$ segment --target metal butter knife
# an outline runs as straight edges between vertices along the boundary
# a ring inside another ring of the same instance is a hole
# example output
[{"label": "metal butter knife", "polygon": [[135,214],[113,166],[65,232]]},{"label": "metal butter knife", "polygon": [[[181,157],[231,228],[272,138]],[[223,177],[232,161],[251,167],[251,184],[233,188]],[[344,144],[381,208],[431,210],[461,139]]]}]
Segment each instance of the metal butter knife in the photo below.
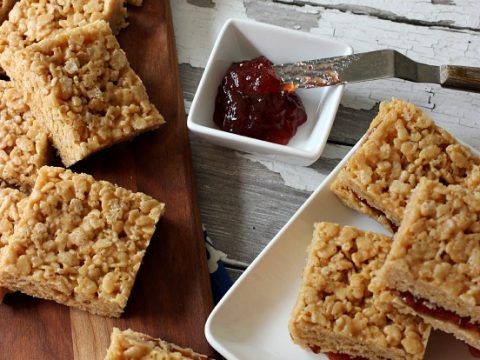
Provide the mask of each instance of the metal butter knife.
[{"label": "metal butter knife", "polygon": [[480,68],[452,65],[446,65],[436,66],[419,63],[394,50],[381,50],[344,56],[335,57],[285,64],[273,65],[277,75],[281,78],[285,85],[285,90],[292,91],[298,88],[306,88],[326,86],[386,78],[398,78],[419,83],[435,83],[448,88],[480,92]]}]

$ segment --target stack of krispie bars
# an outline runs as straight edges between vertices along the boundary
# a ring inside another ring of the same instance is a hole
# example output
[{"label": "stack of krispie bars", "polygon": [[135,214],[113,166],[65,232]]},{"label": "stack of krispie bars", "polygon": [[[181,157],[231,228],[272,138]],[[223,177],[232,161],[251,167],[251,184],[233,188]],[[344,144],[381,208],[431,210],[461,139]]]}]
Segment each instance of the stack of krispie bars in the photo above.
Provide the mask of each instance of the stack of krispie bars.
[{"label": "stack of krispie bars", "polygon": [[[74,1],[46,0],[20,0],[9,13],[9,17],[0,27],[0,65],[11,81],[4,85],[15,89],[24,102],[12,116],[22,116],[28,125],[21,125],[24,132],[34,124],[42,129],[44,135],[49,137],[65,165],[70,166],[93,153],[118,142],[127,140],[143,132],[156,128],[165,122],[149,99],[143,83],[131,68],[125,55],[114,35],[127,24],[124,0],[78,0]],[[43,165],[46,161],[43,148],[39,145],[35,148],[42,152],[35,161],[35,165]],[[35,174],[31,164],[28,169]],[[15,95],[9,95],[8,102]]]},{"label": "stack of krispie bars", "polygon": [[[22,0],[0,2],[0,64],[9,79],[0,81],[0,298],[9,291],[19,291],[106,316],[120,316],[126,305],[137,273],[158,221],[164,210],[164,204],[142,193],[135,193],[104,181],[97,181],[87,174],[77,174],[63,168],[47,166],[54,160],[53,145],[65,166],[69,166],[102,149],[160,126],[165,121],[149,99],[143,83],[132,69],[114,34],[127,26],[125,0]],[[141,6],[141,1],[132,0],[132,4]]]},{"label": "stack of krispie bars", "polygon": [[290,331],[294,342],[315,352],[369,359],[422,359],[431,327],[451,333],[474,349],[480,349],[480,158],[433,122],[431,118],[414,105],[398,100],[381,104],[379,114],[372,122],[360,146],[341,170],[330,189],[348,206],[374,218],[395,234],[393,238],[335,224],[321,223],[316,225],[313,242],[309,249],[300,292],[290,323]]},{"label": "stack of krispie bars", "polygon": [[298,299],[292,315],[289,328],[293,340],[300,345],[316,353],[322,352],[328,355],[347,355],[370,359],[422,359],[425,351],[430,331],[430,327],[414,316],[402,314],[390,305],[391,295],[379,280],[379,271],[391,247],[391,239],[386,236],[350,227],[341,228],[338,224],[328,223],[317,223],[315,228],[313,241],[308,251],[308,258]]},{"label": "stack of krispie bars", "polygon": [[[144,84],[130,66],[127,58],[114,35],[128,25],[125,2],[137,6],[142,5],[142,0],[0,0],[0,76],[6,73],[8,81],[0,80],[0,302],[5,294],[14,290],[105,316],[118,317],[124,311],[142,261],[164,209],[164,204],[143,193],[135,193],[105,181],[98,181],[88,174],[75,173],[64,168],[48,166],[54,159],[53,145],[65,166],[69,166],[102,149],[164,124],[163,118],[149,99]],[[115,329],[107,359],[178,359],[207,360],[206,356],[130,330],[123,333]]]},{"label": "stack of krispie bars", "polygon": [[438,181],[444,184],[463,184],[475,165],[480,164],[480,159],[467,147],[459,143],[448,133],[436,125],[430,117],[412,104],[399,100],[381,104],[379,114],[372,122],[361,146],[353,155],[337,177],[331,188],[346,205],[375,218],[390,230],[395,231],[400,224],[410,195],[422,177]]}]

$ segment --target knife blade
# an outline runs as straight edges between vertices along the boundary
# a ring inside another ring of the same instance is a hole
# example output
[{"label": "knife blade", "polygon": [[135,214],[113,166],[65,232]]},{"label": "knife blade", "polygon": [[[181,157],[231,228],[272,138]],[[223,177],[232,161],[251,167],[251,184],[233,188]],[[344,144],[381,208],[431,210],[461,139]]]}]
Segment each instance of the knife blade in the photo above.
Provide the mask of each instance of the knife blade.
[{"label": "knife blade", "polygon": [[452,65],[435,66],[416,62],[404,55],[394,50],[379,50],[375,51],[357,54],[283,64],[277,64],[273,66],[278,77],[283,81],[285,90],[293,91],[299,88],[309,88],[351,83],[387,78],[397,78],[420,83],[435,83],[443,86],[461,90],[480,91],[480,68]]}]

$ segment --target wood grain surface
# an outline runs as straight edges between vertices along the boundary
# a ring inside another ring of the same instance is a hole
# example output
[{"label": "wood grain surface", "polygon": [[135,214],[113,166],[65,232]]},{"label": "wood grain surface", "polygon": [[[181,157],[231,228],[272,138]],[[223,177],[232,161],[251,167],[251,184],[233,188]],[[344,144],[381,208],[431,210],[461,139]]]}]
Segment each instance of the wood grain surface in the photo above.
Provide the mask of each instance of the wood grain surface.
[{"label": "wood grain surface", "polygon": [[104,358],[109,342],[112,327],[129,328],[188,347],[211,356],[213,352],[203,336],[203,326],[212,307],[211,292],[204,245],[199,218],[181,88],[180,84],[170,5],[169,0],[145,0],[143,8],[129,8],[129,27],[120,34],[119,40],[133,67],[144,81],[151,99],[168,122],[158,130],[142,135],[133,141],[114,146],[76,165],[73,170],[90,173],[98,179],[105,179],[134,191],[141,191],[166,203],[166,216],[161,219],[141,267],[125,313],[120,319],[108,319],[72,309],[48,301],[44,301],[17,294],[7,295],[5,305],[0,306],[0,359],[16,360],[29,359],[95,360]]}]

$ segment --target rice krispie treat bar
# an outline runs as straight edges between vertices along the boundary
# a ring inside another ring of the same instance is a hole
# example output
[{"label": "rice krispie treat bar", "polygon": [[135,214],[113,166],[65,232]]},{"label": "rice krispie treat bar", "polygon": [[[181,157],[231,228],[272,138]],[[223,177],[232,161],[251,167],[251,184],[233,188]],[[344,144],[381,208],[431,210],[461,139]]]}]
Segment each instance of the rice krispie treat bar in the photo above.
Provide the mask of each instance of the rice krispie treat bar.
[{"label": "rice krispie treat bar", "polygon": [[413,194],[406,208],[404,218],[398,231],[395,235],[393,246],[382,271],[385,285],[397,292],[394,305],[403,311],[418,315],[435,328],[448,332],[476,349],[480,349],[480,188],[473,192],[459,185],[444,186],[437,181],[422,179]]},{"label": "rice krispie treat bar", "polygon": [[104,316],[119,317],[124,310],[146,249],[155,230],[155,226],[164,210],[164,204],[142,193],[134,193],[105,181],[96,181],[91,175],[74,173],[62,168],[44,166],[40,169],[34,188],[25,205],[19,221],[0,261],[0,286],[34,296],[51,300]]},{"label": "rice krispie treat bar", "polygon": [[29,103],[48,130],[64,164],[69,166],[93,153],[111,145],[131,138],[141,133],[155,128],[164,123],[163,118],[149,99],[143,83],[129,65],[128,61],[107,23],[102,20],[78,28],[67,30],[18,52],[13,56],[2,54],[1,63],[8,74],[29,97]]},{"label": "rice krispie treat bar", "polygon": [[5,51],[14,52],[22,49],[30,45],[38,42],[59,31],[84,25],[99,20],[106,20],[110,25],[114,33],[118,33],[120,30],[128,25],[126,21],[127,13],[124,2],[124,0],[77,0],[73,1],[51,0],[20,0],[13,8],[10,13],[7,20],[0,27],[0,53]]},{"label": "rice krispie treat bar", "polygon": [[42,166],[47,164],[50,159],[51,152],[49,148],[47,134],[41,125],[34,117],[28,106],[24,101],[22,95],[14,87],[12,82],[0,81],[0,179],[14,186],[29,188],[33,186],[38,169]]},{"label": "rice krispie treat bar", "polygon": [[331,186],[331,190],[348,206],[372,217],[394,232],[398,227],[403,217],[405,207],[412,191],[422,177],[438,180],[446,184],[463,184],[466,178],[475,164],[480,164],[480,160],[467,147],[460,144],[447,132],[434,124],[431,118],[412,104],[399,100],[381,103],[379,113],[372,122],[362,144],[347,163]]},{"label": "rice krispie treat bar", "polygon": [[290,333],[294,342],[316,353],[339,354],[370,359],[422,359],[431,328],[416,317],[402,314],[392,307],[390,301],[393,296],[379,280],[378,273],[390,249],[391,239],[383,235],[364,231],[348,226],[342,228],[337,224],[323,222],[315,224],[314,239],[308,250],[308,257],[297,302],[289,325]]},{"label": "rice krispie treat bar", "polygon": [[174,344],[169,343],[160,339],[156,339],[144,334],[133,331],[129,329],[124,331],[114,327],[111,338],[111,343],[106,356],[105,360],[194,360],[208,360],[207,356],[195,353],[194,350],[182,348]]},{"label": "rice krispie treat bar", "polygon": [[[19,221],[22,207],[26,201],[27,195],[15,189],[9,188],[0,189],[0,257],[1,257],[5,247],[7,246],[11,236],[13,234],[15,225]],[[9,292],[8,289],[0,287],[0,302],[2,301],[5,294]]]}]

